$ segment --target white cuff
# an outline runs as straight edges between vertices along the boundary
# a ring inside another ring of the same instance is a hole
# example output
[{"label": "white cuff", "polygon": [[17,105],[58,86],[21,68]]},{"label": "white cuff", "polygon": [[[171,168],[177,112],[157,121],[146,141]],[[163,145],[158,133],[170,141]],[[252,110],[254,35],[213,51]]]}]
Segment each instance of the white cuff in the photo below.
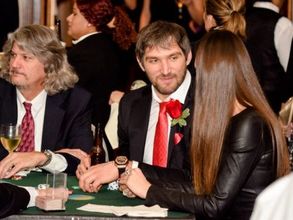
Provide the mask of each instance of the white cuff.
[{"label": "white cuff", "polygon": [[58,173],[62,172],[67,168],[68,164],[64,156],[63,155],[54,153],[50,151],[51,155],[52,153],[52,158],[50,162],[50,163],[43,167],[40,167],[43,169],[51,173]]},{"label": "white cuff", "polygon": [[30,195],[30,200],[27,206],[28,207],[36,206],[35,205],[35,200],[38,195],[38,194],[37,190],[33,187],[23,186],[19,186],[27,190]]},{"label": "white cuff", "polygon": [[132,161],[132,167],[131,168],[133,169],[138,168],[139,162],[136,161]]}]

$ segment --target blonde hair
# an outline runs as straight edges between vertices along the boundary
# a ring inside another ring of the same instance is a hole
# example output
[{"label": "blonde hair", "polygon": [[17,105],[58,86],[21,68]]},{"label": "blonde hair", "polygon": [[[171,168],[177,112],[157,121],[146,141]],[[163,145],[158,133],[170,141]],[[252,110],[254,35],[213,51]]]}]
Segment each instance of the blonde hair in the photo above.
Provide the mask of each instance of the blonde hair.
[{"label": "blonde hair", "polygon": [[245,11],[245,0],[206,0],[205,3],[205,11],[207,15],[212,15],[215,20],[216,23],[218,28],[222,28],[223,29],[228,30],[239,36],[243,39],[246,38],[246,22],[244,17]]},{"label": "blonde hair", "polygon": [[16,43],[23,50],[31,53],[38,58],[40,62],[44,64],[45,71],[46,75],[44,84],[44,88],[49,95],[53,95],[63,90],[67,90],[68,88],[72,88],[78,80],[78,76],[74,72],[67,60],[66,50],[57,37],[56,33],[52,30],[47,27],[40,25],[30,25],[21,27],[9,36],[8,40],[4,46],[4,57],[3,68],[0,74],[0,76],[10,82],[10,77],[9,73],[10,69],[9,65],[11,53],[14,43]]}]

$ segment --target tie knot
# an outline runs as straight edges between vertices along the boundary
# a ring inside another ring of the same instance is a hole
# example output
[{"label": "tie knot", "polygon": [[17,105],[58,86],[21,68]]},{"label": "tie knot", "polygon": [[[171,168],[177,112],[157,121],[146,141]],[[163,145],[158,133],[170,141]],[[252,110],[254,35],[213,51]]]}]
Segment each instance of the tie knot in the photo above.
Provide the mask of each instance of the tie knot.
[{"label": "tie knot", "polygon": [[160,112],[166,112],[166,108],[169,102],[170,101],[166,102],[161,102],[160,105]]},{"label": "tie knot", "polygon": [[31,110],[31,108],[32,104],[30,103],[24,102],[23,104],[25,108],[26,112],[30,112]]}]

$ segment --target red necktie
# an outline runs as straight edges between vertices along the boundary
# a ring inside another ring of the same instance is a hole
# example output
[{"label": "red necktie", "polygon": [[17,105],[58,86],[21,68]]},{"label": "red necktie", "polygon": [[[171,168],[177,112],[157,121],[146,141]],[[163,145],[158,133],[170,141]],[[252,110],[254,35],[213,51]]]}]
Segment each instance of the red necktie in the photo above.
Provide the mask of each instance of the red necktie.
[{"label": "red necktie", "polygon": [[158,121],[156,127],[155,138],[154,138],[153,159],[153,165],[159,166],[161,167],[165,167],[167,166],[168,148],[168,121],[166,109],[168,102],[163,102],[161,103],[160,104],[160,109]]},{"label": "red necktie", "polygon": [[31,112],[31,107],[32,105],[33,104],[24,102],[24,105],[26,112],[22,120],[21,129],[22,127],[22,137],[21,141],[18,152],[27,152],[34,151],[34,121]]}]

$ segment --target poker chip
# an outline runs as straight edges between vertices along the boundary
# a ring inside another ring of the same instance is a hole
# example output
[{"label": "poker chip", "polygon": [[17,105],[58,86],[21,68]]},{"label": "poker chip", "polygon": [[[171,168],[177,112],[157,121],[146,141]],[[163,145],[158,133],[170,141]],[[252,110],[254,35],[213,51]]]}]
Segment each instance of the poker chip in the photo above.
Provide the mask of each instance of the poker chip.
[{"label": "poker chip", "polygon": [[49,184],[38,184],[37,188],[40,190],[42,189],[46,189],[50,187]]},{"label": "poker chip", "polygon": [[118,190],[119,186],[117,181],[115,181],[110,183],[109,182],[107,189],[108,190]]}]

